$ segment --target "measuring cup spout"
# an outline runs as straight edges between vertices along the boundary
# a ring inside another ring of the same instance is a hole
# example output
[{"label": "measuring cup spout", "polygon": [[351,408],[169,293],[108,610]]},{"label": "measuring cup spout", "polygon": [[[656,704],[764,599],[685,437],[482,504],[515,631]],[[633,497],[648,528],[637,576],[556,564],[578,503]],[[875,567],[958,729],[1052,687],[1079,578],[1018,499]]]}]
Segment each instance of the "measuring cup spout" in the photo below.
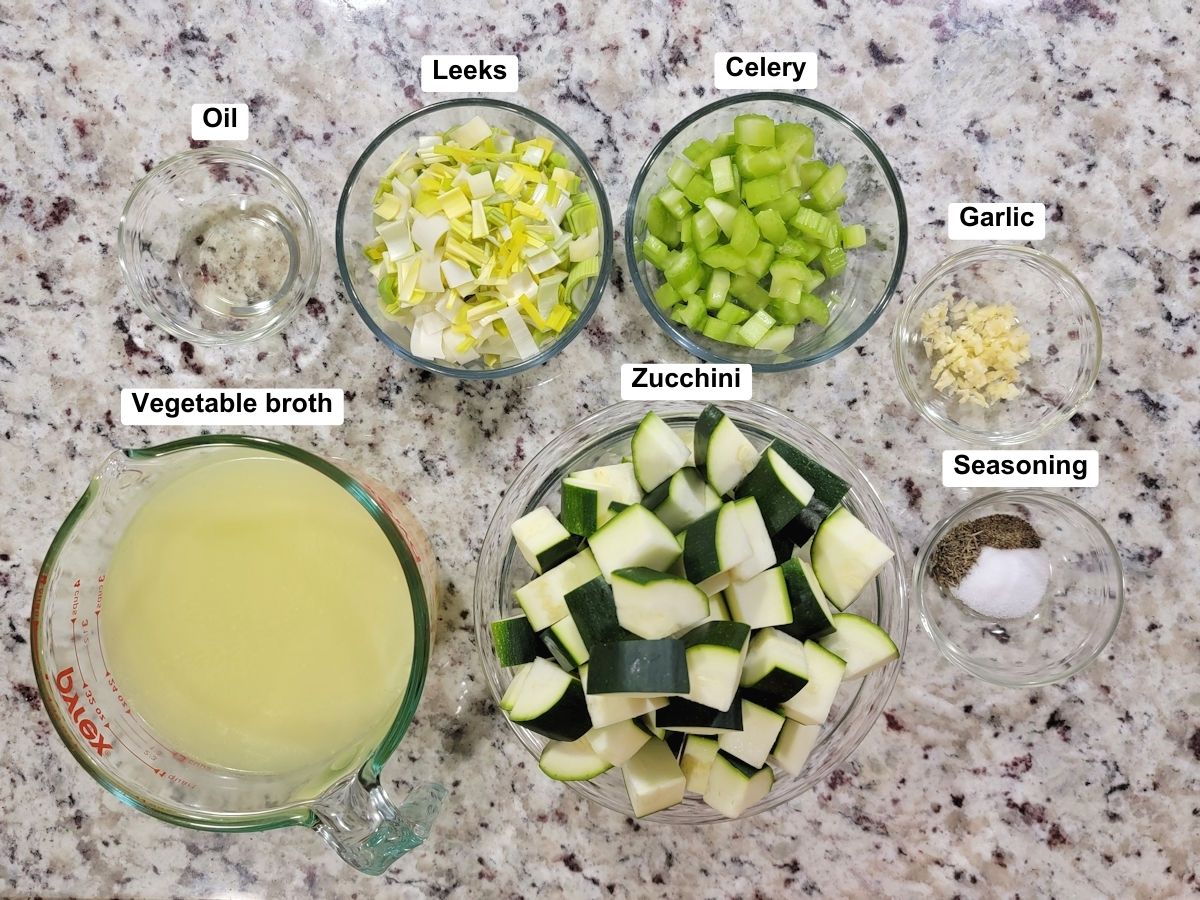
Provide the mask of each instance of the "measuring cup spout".
[{"label": "measuring cup spout", "polygon": [[428,836],[447,792],[446,787],[431,783],[418,785],[397,809],[380,784],[365,784],[358,775],[342,782],[323,796],[313,809],[318,821],[312,826],[346,863],[367,874],[380,875],[397,859],[420,845]]}]

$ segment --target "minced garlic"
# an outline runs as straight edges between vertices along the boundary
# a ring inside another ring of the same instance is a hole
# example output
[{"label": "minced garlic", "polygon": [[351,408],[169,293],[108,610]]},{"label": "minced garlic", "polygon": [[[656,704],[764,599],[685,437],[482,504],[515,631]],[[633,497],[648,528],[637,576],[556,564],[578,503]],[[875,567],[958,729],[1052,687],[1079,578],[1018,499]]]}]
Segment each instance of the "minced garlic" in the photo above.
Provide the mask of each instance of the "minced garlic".
[{"label": "minced garlic", "polygon": [[1019,323],[1012,304],[980,304],[965,298],[951,303],[949,299],[939,302],[926,311],[921,320],[922,343],[933,365],[930,375],[934,388],[960,401],[987,408],[997,401],[1015,397],[1018,393],[1019,366],[1030,358],[1030,336]]}]

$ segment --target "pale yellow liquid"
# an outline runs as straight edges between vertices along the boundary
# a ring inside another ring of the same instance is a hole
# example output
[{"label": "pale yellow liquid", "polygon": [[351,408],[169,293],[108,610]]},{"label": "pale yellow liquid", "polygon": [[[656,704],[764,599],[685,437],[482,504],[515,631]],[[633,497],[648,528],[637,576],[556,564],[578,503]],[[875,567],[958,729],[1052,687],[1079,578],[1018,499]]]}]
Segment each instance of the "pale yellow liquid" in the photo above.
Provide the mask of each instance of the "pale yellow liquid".
[{"label": "pale yellow liquid", "polygon": [[168,749],[216,767],[281,774],[314,767],[346,770],[361,763],[390,727],[408,682],[415,642],[411,600],[404,572],[384,532],[360,503],[330,478],[301,463],[279,457],[232,452],[168,483],[142,506],[118,542],[105,582],[100,625],[105,660],[127,702]]}]

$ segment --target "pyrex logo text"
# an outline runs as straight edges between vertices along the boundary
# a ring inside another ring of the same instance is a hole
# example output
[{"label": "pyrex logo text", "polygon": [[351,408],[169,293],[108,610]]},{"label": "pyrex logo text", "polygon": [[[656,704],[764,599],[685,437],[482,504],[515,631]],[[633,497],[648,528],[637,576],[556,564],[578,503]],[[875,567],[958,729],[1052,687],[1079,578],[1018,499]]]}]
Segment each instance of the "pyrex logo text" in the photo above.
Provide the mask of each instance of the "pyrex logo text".
[{"label": "pyrex logo text", "polygon": [[56,677],[56,686],[69,717],[74,723],[80,735],[89,743],[100,757],[113,748],[106,740],[100,730],[92,720],[83,716],[86,710],[78,692],[73,692],[73,667],[67,667],[59,672]]}]

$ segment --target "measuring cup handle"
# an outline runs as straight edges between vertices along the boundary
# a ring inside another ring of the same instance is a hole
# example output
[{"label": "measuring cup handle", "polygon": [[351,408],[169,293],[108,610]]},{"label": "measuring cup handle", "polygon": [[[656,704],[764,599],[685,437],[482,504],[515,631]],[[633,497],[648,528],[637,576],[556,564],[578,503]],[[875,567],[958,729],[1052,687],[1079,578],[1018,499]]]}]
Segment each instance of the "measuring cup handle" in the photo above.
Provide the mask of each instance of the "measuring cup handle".
[{"label": "measuring cup handle", "polygon": [[428,836],[447,792],[446,787],[431,783],[418,785],[397,809],[380,784],[365,784],[356,775],[322,797],[313,809],[318,821],[312,826],[344,860],[356,869],[371,875],[380,875],[397,859],[420,845]]}]

